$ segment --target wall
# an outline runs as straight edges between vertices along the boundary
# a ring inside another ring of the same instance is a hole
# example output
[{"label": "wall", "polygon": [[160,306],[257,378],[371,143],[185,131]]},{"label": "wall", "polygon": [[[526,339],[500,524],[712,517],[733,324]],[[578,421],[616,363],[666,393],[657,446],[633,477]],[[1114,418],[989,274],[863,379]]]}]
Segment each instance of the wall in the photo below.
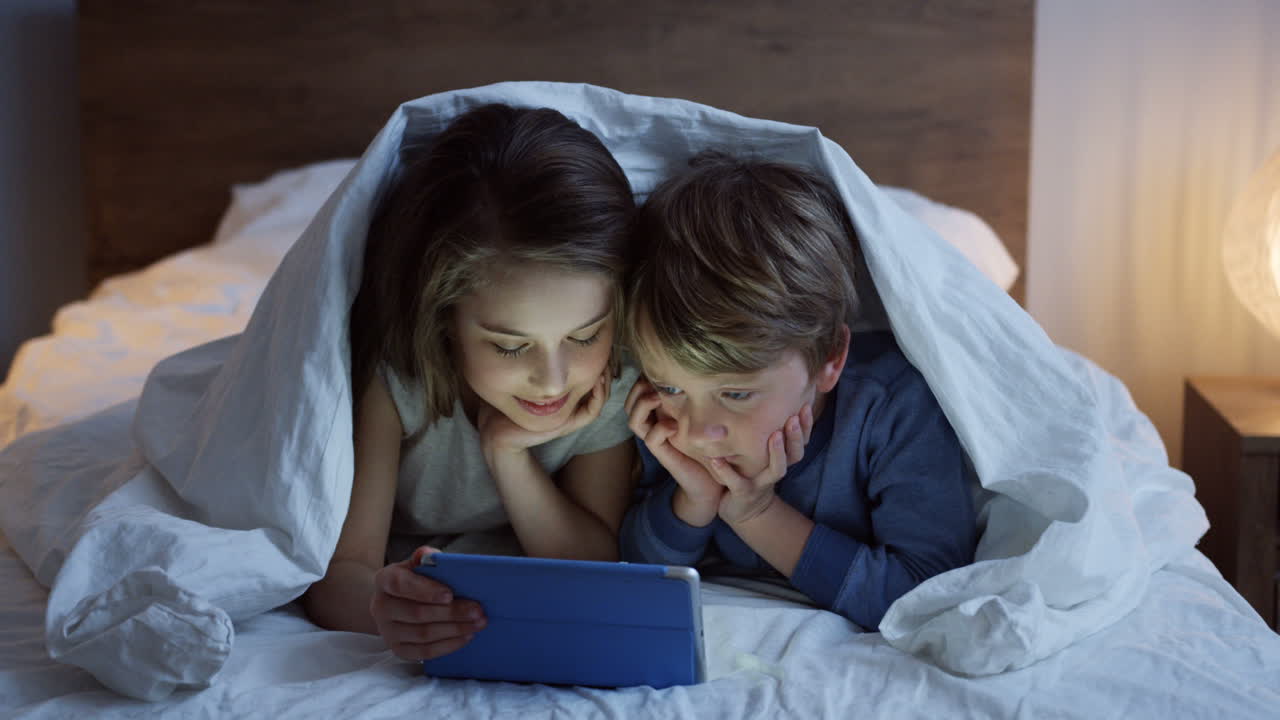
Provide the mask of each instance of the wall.
[{"label": "wall", "polygon": [[[1237,304],[1219,270],[1217,239],[1234,194],[1280,139],[1280,3],[1268,0],[1038,0],[1027,305],[1056,341],[1091,357],[1124,380],[1162,434],[1175,461],[1180,457],[1182,380],[1188,373],[1280,373],[1280,341],[1270,337]],[[0,197],[0,369],[23,339],[46,332],[55,307],[84,293],[84,227],[80,199],[73,0],[8,0],[0,5]]]},{"label": "wall", "polygon": [[74,0],[6,0],[0,4],[0,126],[0,377],[6,372],[13,353],[24,339],[47,332],[55,308],[86,293],[84,270],[85,237],[80,186],[74,8]]},{"label": "wall", "polygon": [[1234,298],[1221,268],[1220,237],[1231,203],[1251,173],[1280,145],[1280,3],[1269,0],[1038,0],[1033,103],[1027,306],[1054,340],[1091,358],[1126,382],[1138,405],[1153,419],[1176,465],[1181,459],[1183,379],[1196,374],[1280,374],[1280,344]]}]

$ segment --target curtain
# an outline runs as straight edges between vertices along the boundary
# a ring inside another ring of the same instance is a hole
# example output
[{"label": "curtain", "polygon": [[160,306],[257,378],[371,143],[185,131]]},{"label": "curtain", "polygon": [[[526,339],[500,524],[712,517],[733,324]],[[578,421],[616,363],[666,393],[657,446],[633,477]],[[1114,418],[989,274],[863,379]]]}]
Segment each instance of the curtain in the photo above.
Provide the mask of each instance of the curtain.
[{"label": "curtain", "polygon": [[1139,407],[1155,422],[1175,465],[1181,461],[1183,382],[1192,375],[1280,375],[1280,338],[1273,337],[1236,301],[1221,267],[1221,236],[1232,203],[1251,174],[1280,146],[1280,3],[1273,0],[1038,0],[1036,24],[1026,307],[1057,343],[1083,353],[1126,383]]}]

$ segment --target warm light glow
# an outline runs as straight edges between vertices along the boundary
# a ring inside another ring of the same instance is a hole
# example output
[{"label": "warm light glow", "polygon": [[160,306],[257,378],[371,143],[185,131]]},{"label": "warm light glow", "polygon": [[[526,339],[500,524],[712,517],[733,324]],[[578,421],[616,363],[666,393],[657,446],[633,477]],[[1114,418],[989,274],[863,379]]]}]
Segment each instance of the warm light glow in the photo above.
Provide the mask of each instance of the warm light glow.
[{"label": "warm light glow", "polygon": [[[1273,281],[1273,292],[1280,296],[1280,223],[1277,218],[1273,218],[1269,228],[1267,244],[1270,246],[1270,261],[1271,274]],[[1280,207],[1280,203],[1273,203],[1273,206]]]},{"label": "warm light glow", "polygon": [[1276,152],[1249,181],[1230,214],[1223,239],[1223,258],[1225,271],[1232,288],[1244,306],[1276,337],[1280,337],[1280,152]]}]

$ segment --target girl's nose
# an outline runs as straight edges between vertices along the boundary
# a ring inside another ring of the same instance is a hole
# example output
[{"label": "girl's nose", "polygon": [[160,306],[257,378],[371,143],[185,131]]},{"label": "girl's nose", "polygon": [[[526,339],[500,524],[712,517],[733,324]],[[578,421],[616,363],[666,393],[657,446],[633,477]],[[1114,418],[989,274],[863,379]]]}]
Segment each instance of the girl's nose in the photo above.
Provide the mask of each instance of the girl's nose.
[{"label": "girl's nose", "polygon": [[565,358],[559,352],[543,353],[534,363],[530,378],[530,384],[547,398],[558,397],[566,390],[569,368]]}]

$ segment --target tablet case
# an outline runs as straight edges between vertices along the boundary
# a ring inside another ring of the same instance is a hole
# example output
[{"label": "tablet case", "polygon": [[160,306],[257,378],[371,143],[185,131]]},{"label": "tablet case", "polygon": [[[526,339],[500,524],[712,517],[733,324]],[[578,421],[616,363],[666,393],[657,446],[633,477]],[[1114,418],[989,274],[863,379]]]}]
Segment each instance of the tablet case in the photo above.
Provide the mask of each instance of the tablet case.
[{"label": "tablet case", "polygon": [[699,683],[704,673],[698,574],[689,567],[438,553],[426,557],[415,571],[449,585],[456,596],[474,599],[484,607],[487,624],[462,649],[422,663],[429,676],[604,687],[647,686],[658,688]]}]

